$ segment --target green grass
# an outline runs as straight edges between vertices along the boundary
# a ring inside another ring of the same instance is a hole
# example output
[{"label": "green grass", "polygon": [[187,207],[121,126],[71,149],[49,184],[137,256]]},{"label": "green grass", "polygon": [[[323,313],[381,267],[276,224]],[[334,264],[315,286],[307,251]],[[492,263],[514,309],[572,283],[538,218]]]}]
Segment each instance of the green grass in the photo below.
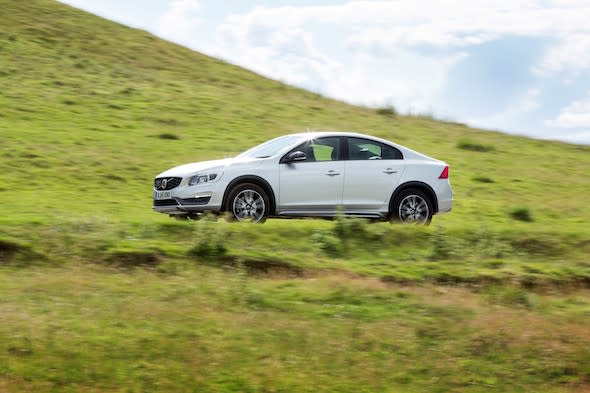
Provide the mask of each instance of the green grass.
[{"label": "green grass", "polygon": [[[51,1],[0,0],[0,173],[0,305],[0,391],[411,391],[583,391],[590,386],[589,331],[590,305],[590,211],[588,205],[590,147],[527,139],[436,120],[429,116],[402,116],[392,108],[372,109],[353,106],[277,82],[137,31]],[[153,175],[181,163],[232,156],[271,137],[307,129],[353,130],[385,138],[449,162],[456,200],[452,213],[434,218],[432,227],[422,228],[359,221],[275,220],[256,226],[211,221],[177,222],[151,211]]]},{"label": "green grass", "polygon": [[86,265],[69,264],[68,268],[15,270],[3,269],[0,278],[0,305],[5,316],[1,325],[0,384],[10,391],[297,391],[502,391],[559,391],[585,383],[590,375],[587,349],[590,342],[586,324],[590,309],[587,292],[563,295],[559,298],[493,288],[479,294],[460,288],[391,286],[375,280],[353,278],[342,275],[326,275],[304,280],[252,278],[237,268],[234,272],[199,266],[171,276],[144,271],[124,272]]}]

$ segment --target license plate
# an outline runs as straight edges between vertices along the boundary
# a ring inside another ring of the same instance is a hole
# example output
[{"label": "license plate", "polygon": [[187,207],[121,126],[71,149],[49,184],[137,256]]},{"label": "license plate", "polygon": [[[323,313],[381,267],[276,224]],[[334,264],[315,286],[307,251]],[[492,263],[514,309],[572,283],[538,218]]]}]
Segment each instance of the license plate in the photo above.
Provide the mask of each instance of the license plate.
[{"label": "license plate", "polygon": [[171,199],[171,191],[157,191],[154,196],[156,200]]}]

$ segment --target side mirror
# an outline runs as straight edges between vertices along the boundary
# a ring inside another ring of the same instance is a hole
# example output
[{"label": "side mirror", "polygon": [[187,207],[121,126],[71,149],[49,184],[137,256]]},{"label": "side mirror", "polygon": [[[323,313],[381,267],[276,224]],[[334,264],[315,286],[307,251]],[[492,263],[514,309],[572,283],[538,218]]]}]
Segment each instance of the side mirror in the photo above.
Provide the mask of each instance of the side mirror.
[{"label": "side mirror", "polygon": [[285,159],[284,162],[287,163],[297,162],[304,161],[308,158],[307,157],[305,153],[301,151],[293,151],[295,152],[291,152]]}]

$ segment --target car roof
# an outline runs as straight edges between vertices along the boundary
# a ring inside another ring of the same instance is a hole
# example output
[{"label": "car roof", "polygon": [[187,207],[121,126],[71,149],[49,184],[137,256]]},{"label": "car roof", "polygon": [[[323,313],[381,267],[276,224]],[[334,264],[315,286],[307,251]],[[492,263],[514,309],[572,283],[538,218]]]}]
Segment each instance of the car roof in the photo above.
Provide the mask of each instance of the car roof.
[{"label": "car roof", "polygon": [[291,135],[298,136],[304,136],[310,139],[327,136],[348,136],[368,138],[375,139],[380,139],[369,135],[352,132],[325,131],[309,131],[293,134]]}]

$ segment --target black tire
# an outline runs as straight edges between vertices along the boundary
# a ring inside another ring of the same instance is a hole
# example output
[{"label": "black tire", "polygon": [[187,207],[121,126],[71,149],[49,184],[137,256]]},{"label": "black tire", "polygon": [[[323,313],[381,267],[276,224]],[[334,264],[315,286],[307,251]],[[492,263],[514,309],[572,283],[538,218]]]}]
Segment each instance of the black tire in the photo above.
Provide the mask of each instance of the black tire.
[{"label": "black tire", "polygon": [[[268,195],[260,186],[252,183],[242,183],[233,187],[229,193],[225,208],[229,220],[234,221],[245,221],[257,223],[261,223],[265,222],[269,214],[270,202]],[[247,198],[249,194],[252,198]]]},{"label": "black tire", "polygon": [[392,221],[397,221],[397,222],[429,225],[431,222],[433,214],[433,203],[429,195],[420,189],[406,189],[396,195],[391,204],[390,214]]}]

